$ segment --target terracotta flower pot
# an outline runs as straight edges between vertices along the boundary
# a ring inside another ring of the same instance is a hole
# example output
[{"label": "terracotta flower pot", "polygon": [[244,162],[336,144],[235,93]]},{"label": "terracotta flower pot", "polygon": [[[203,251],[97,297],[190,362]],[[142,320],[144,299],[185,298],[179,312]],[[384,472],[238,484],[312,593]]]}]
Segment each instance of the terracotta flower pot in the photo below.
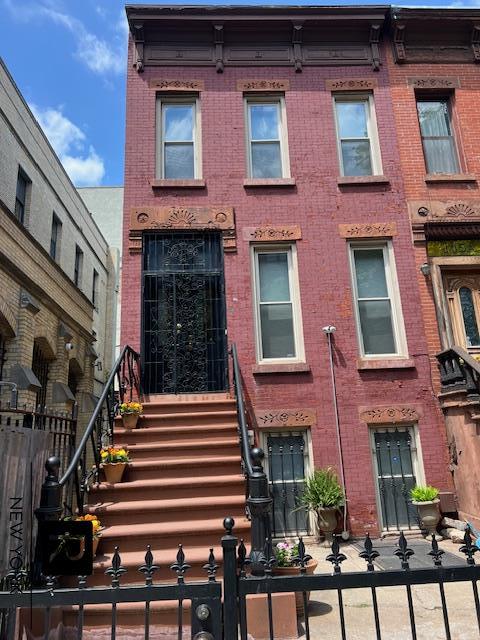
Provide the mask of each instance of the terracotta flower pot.
[{"label": "terracotta flower pot", "polygon": [[333,540],[333,534],[337,526],[337,512],[338,510],[335,506],[330,508],[322,508],[317,510],[317,518],[319,531],[323,532],[325,536],[324,544],[329,547]]},{"label": "terracotta flower pot", "polygon": [[[296,566],[290,566],[288,567],[275,567],[273,571],[274,575],[300,575],[300,567]],[[296,608],[297,614],[302,615],[304,614],[303,592],[295,592]],[[306,574],[313,574],[318,564],[317,560],[312,559],[307,562],[306,568]],[[306,592],[307,602],[308,603],[310,596],[310,592]]]},{"label": "terracotta flower pot", "polygon": [[103,469],[105,476],[107,482],[112,484],[120,482],[122,478],[127,462],[118,462],[116,463],[103,463]]},{"label": "terracotta flower pot", "polygon": [[440,519],[440,513],[439,506],[440,500],[437,498],[431,501],[420,502],[412,501],[412,504],[417,507],[418,513],[422,528],[423,529],[427,530],[428,534],[432,535],[436,533],[437,526]]},{"label": "terracotta flower pot", "polygon": [[139,417],[139,413],[128,413],[122,415],[122,420],[124,428],[127,429],[131,430],[136,428],[137,422]]}]

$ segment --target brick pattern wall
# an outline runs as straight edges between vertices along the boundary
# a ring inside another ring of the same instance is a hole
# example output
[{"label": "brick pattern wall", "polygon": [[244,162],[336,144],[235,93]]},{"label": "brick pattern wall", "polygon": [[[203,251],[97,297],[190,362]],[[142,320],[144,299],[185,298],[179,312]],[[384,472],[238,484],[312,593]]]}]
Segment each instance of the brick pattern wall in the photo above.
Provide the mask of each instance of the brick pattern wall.
[{"label": "brick pattern wall", "polygon": [[[366,67],[342,68],[305,68],[300,75],[288,68],[227,68],[223,74],[204,68],[147,68],[142,75],[133,70],[131,58],[128,65],[123,280],[122,325],[122,341],[140,348],[141,306],[141,256],[127,253],[130,208],[147,205],[234,206],[236,219],[237,252],[225,255],[226,288],[229,340],[236,341],[249,393],[256,409],[276,407],[309,407],[316,411],[318,423],[311,428],[315,466],[338,465],[327,343],[321,327],[335,324],[335,361],[351,527],[356,534],[378,527],[371,450],[367,426],[359,421],[359,406],[420,403],[423,410],[419,425],[427,481],[444,489],[449,488],[442,420],[432,387],[431,368],[424,324],[418,312],[422,300],[417,281],[418,268],[413,250],[395,130],[398,123],[394,114],[387,66],[376,74]],[[299,275],[306,357],[312,373],[252,375],[255,356],[249,245],[243,238],[243,227],[293,224],[301,226],[302,239],[297,241]],[[339,223],[365,223],[394,221],[398,230],[393,242],[409,352],[416,366],[412,369],[357,370],[358,352],[346,242],[337,231]],[[150,181],[155,175],[155,89],[149,88],[149,81],[162,78],[203,80],[206,90],[201,92],[203,175],[208,187],[204,190],[151,190]],[[296,179],[296,188],[247,190],[242,186],[246,175],[243,99],[236,82],[247,77],[252,80],[279,78],[288,80],[291,88],[285,92],[291,174]],[[377,79],[374,95],[384,175],[390,180],[389,185],[338,187],[337,178],[339,174],[331,92],[325,89],[325,80],[344,77]]]}]

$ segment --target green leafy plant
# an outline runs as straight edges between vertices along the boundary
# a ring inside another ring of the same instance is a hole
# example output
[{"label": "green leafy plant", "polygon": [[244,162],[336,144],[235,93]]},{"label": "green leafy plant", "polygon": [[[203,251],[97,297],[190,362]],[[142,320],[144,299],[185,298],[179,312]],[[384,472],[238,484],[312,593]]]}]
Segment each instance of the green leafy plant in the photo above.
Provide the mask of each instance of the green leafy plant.
[{"label": "green leafy plant", "polygon": [[316,469],[311,476],[306,479],[303,494],[300,499],[300,506],[306,508],[307,510],[316,512],[320,509],[333,508],[338,508],[344,504],[345,496],[336,474],[332,468]]},{"label": "green leafy plant", "polygon": [[439,494],[439,490],[432,486],[415,486],[410,492],[412,500],[415,502],[427,502],[435,500]]}]

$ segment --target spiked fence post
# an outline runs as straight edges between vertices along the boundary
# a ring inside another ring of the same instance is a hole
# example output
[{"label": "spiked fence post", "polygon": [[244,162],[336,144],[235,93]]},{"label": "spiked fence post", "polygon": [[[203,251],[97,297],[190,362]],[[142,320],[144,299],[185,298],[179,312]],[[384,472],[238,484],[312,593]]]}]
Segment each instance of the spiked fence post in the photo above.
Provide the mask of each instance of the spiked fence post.
[{"label": "spiked fence post", "polygon": [[272,498],[269,490],[267,477],[264,471],[262,463],[264,458],[264,453],[262,449],[254,447],[251,451],[253,466],[253,474],[249,479],[249,495],[247,500],[247,504],[251,518],[251,550],[250,557],[251,571],[252,575],[263,575],[265,571],[262,561],[264,555],[265,541],[271,539],[270,522],[270,513],[272,506]]}]

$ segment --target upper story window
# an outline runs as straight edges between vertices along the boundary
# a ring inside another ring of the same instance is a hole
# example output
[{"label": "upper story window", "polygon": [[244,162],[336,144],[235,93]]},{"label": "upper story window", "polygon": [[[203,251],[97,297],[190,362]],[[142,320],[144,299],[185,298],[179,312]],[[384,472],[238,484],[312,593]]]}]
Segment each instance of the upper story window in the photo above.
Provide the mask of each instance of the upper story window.
[{"label": "upper story window", "polygon": [[157,105],[157,177],[164,179],[192,179],[201,178],[200,127],[200,119],[199,101],[196,97],[176,98],[166,98],[158,97]]},{"label": "upper story window", "polygon": [[23,170],[19,168],[17,179],[16,193],[15,206],[15,215],[20,222],[24,225],[26,211],[28,190],[31,184],[30,180]]},{"label": "upper story window", "polygon": [[288,178],[290,175],[284,97],[259,98],[253,98],[246,98],[248,174],[250,178]]},{"label": "upper story window", "polygon": [[340,168],[342,176],[360,176],[381,175],[382,171],[381,160],[373,99],[371,94],[355,95],[338,95],[334,96],[335,115]]},{"label": "upper story window", "polygon": [[62,224],[57,216],[54,211],[52,217],[52,222],[50,244],[50,255],[54,260],[58,260],[59,255],[60,243]]},{"label": "upper story window", "polygon": [[406,356],[406,342],[393,254],[393,249],[391,243],[374,244],[350,244],[350,253],[358,337],[362,356],[370,357],[401,356]]},{"label": "upper story window", "polygon": [[454,136],[452,130],[452,123],[450,107],[450,102],[448,98],[436,99],[417,99],[417,109],[426,167],[428,173],[457,173],[459,169],[458,156]]},{"label": "upper story window", "polygon": [[94,269],[93,271],[92,282],[92,294],[91,299],[93,304],[96,309],[98,305],[98,286],[99,276],[98,272]]},{"label": "upper story window", "polygon": [[76,244],[75,251],[74,274],[74,284],[79,287],[81,286],[82,275],[83,263],[83,253],[81,249]]},{"label": "upper story window", "polygon": [[255,295],[257,351],[259,361],[304,361],[304,350],[296,256],[296,245],[280,246],[267,248],[259,247],[254,247],[254,289]]}]

